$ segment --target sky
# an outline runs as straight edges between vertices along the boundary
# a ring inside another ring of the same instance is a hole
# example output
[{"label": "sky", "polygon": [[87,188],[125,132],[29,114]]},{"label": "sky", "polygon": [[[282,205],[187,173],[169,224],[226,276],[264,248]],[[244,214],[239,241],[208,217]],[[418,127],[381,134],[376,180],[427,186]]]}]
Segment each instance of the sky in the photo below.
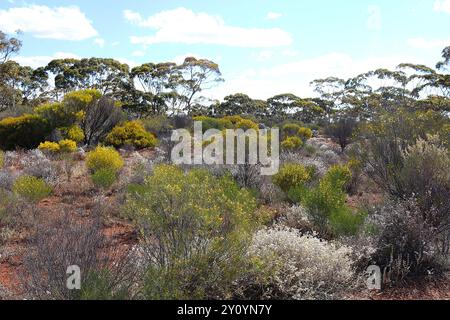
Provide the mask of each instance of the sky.
[{"label": "sky", "polygon": [[24,47],[15,59],[22,64],[36,67],[44,65],[54,58],[72,58],[103,57],[114,58],[133,67],[148,62],[182,62],[186,56],[209,59],[219,64],[225,82],[203,94],[216,100],[233,93],[245,93],[256,99],[266,99],[277,94],[292,92],[302,98],[315,95],[309,83],[313,80],[330,76],[348,78],[376,68],[393,68],[403,62],[417,63],[434,66],[439,59],[443,48],[450,45],[450,0],[260,0],[29,0],[0,0],[0,30],[11,34],[20,29]]}]

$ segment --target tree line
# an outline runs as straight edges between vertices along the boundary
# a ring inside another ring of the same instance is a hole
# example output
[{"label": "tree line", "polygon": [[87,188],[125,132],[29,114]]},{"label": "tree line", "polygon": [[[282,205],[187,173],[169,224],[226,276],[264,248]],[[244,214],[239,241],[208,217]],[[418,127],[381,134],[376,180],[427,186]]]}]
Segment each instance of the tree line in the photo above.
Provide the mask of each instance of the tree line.
[{"label": "tree line", "polygon": [[146,63],[133,68],[116,60],[107,58],[65,59],[55,59],[46,66],[35,69],[22,65],[10,59],[21,50],[21,41],[0,31],[0,111],[13,110],[20,106],[34,107],[46,102],[59,101],[69,92],[86,89],[97,89],[104,95],[119,101],[124,110],[136,118],[143,118],[164,114],[177,114],[222,116],[238,114],[250,116],[258,120],[275,123],[287,118],[305,123],[329,122],[331,118],[346,116],[360,120],[369,119],[380,110],[393,111],[400,104],[407,104],[418,110],[433,110],[439,112],[448,113],[450,104],[450,75],[448,71],[450,64],[450,47],[445,48],[442,53],[442,61],[438,62],[435,68],[419,65],[405,63],[398,66],[397,70],[380,69],[368,72],[349,79],[342,79],[334,77],[316,80],[311,83],[318,97],[314,98],[302,98],[290,93],[277,95],[267,100],[253,99],[246,94],[240,93],[227,96],[223,101],[211,101],[201,96],[204,91],[223,81],[222,75],[218,64],[210,60],[188,57],[180,64],[170,62],[160,63]]}]

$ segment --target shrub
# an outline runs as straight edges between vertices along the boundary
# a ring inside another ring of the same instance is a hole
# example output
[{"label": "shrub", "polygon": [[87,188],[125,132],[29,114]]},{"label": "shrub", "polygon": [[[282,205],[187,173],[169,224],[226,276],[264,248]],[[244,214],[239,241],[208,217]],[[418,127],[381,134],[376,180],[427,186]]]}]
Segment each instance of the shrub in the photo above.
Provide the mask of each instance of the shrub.
[{"label": "shrub", "polygon": [[[38,231],[30,236],[30,246],[24,256],[22,274],[23,284],[26,294],[32,298],[37,299],[73,300],[86,299],[123,299],[131,296],[131,287],[135,282],[135,268],[130,268],[128,250],[122,247],[117,251],[112,241],[103,232],[102,225],[98,217],[85,219],[81,222],[72,215],[64,213],[48,221],[41,222],[37,227]],[[80,267],[82,279],[81,290],[69,290],[66,285],[68,276],[66,273],[67,267],[75,264]]]},{"label": "shrub", "polygon": [[36,115],[26,114],[22,116],[14,118],[6,118],[0,121],[0,149],[7,150],[11,150],[17,148],[25,148],[29,149],[36,148],[40,142],[45,140],[45,137],[49,135],[51,131],[51,128],[46,120]]},{"label": "shrub", "polygon": [[298,129],[297,135],[304,141],[306,141],[312,138],[313,137],[313,133],[311,129],[303,127],[302,127]]},{"label": "shrub", "polygon": [[77,147],[76,142],[68,139],[64,139],[66,140],[62,140],[59,142],[60,152],[67,153],[71,153],[77,150]]},{"label": "shrub", "polygon": [[251,120],[245,119],[243,119],[237,123],[235,127],[237,129],[242,129],[245,131],[251,129],[258,131],[259,129],[259,125],[253,121]]},{"label": "shrub", "polygon": [[149,118],[143,119],[141,120],[146,130],[156,136],[170,132],[170,131],[173,127],[170,120],[167,116],[168,115],[156,115]]},{"label": "shrub", "polygon": [[5,162],[5,156],[3,151],[1,149],[0,152],[0,169],[4,166]]},{"label": "shrub", "polygon": [[115,170],[109,169],[100,169],[96,171],[91,175],[91,178],[94,184],[97,188],[108,189],[112,186],[117,179],[117,173]]},{"label": "shrub", "polygon": [[350,289],[354,281],[354,273],[352,269],[351,252],[350,248],[333,244],[308,235],[301,235],[298,231],[282,227],[269,228],[256,232],[248,255],[256,257],[272,271],[268,278],[263,278],[264,282],[253,284],[262,288],[261,296],[251,298],[258,299],[334,299],[342,297],[345,292]]},{"label": "shrub", "polygon": [[118,147],[129,146],[133,146],[139,149],[156,147],[157,141],[156,137],[152,134],[146,131],[143,125],[140,121],[129,121],[120,126],[116,126],[106,138],[106,143]]},{"label": "shrub", "polygon": [[67,139],[74,141],[77,143],[80,143],[84,141],[85,137],[84,133],[81,127],[77,126],[78,125],[73,125],[65,130]]},{"label": "shrub", "polygon": [[60,150],[60,146],[58,143],[54,142],[47,141],[39,144],[38,149],[44,152],[49,153],[58,153]]},{"label": "shrub", "polygon": [[233,282],[245,269],[245,251],[252,230],[258,219],[254,214],[256,207],[255,200],[248,191],[240,188],[227,176],[216,178],[205,170],[193,170],[187,173],[174,166],[160,165],[155,167],[153,175],[149,176],[143,186],[136,186],[131,189],[125,206],[125,213],[137,223],[145,241],[145,254],[148,258],[147,274],[144,290],[146,298],[155,299],[197,299],[208,298],[213,299],[230,297],[230,289]]},{"label": "shrub", "polygon": [[17,179],[13,185],[13,192],[27,201],[31,203],[36,203],[49,196],[52,192],[52,188],[42,179],[37,178],[32,176],[22,176]]},{"label": "shrub", "polygon": [[337,142],[340,146],[343,153],[345,149],[351,142],[355,131],[357,127],[357,122],[353,117],[344,116],[336,119],[325,129],[326,133],[333,138],[333,140]]},{"label": "shrub", "polygon": [[89,152],[86,158],[86,163],[87,167],[91,172],[95,172],[102,169],[108,169],[117,172],[124,166],[124,161],[118,152],[114,148],[108,147],[104,147],[98,146],[94,151]]},{"label": "shrub", "polygon": [[45,156],[39,149],[35,149],[27,152],[26,156],[20,161],[21,165],[25,168],[24,169],[25,174],[41,179],[45,180],[49,184],[55,184],[58,180],[58,172],[56,167],[52,161],[45,157]]},{"label": "shrub", "polygon": [[319,233],[323,235],[327,235],[332,234],[336,236],[356,234],[364,220],[364,215],[352,212],[346,205],[346,195],[344,191],[344,186],[351,180],[351,174],[347,166],[333,166],[320,181],[318,185],[310,189],[304,188],[297,188],[290,191],[290,198],[299,202],[305,207],[311,220],[318,229]]},{"label": "shrub", "polygon": [[306,183],[310,181],[311,177],[311,173],[304,165],[298,164],[290,163],[292,164],[287,164],[282,167],[277,174],[273,176],[273,180],[274,184],[280,187],[284,192],[288,192],[292,187],[302,186]]},{"label": "shrub", "polygon": [[439,231],[433,226],[431,222],[425,219],[416,199],[409,199],[402,201],[390,201],[376,211],[372,219],[378,232],[378,242],[376,246],[376,251],[372,257],[373,261],[381,268],[385,276],[385,283],[397,284],[407,278],[415,277],[419,277],[431,274],[438,274],[447,269],[448,263],[448,257],[442,249],[442,241],[439,240]]},{"label": "shrub", "polygon": [[199,116],[192,119],[197,122],[199,121],[202,122],[202,128],[203,132],[205,132],[210,129],[216,129],[221,131],[225,129],[229,129],[233,128],[233,124],[230,120],[226,119],[219,119],[203,116]]},{"label": "shrub", "polygon": [[285,150],[294,151],[299,149],[303,146],[303,142],[300,138],[296,137],[287,137],[281,144],[281,148]]},{"label": "shrub", "polygon": [[295,124],[287,124],[282,127],[282,132],[285,137],[289,137],[296,136],[301,128],[299,125]]}]

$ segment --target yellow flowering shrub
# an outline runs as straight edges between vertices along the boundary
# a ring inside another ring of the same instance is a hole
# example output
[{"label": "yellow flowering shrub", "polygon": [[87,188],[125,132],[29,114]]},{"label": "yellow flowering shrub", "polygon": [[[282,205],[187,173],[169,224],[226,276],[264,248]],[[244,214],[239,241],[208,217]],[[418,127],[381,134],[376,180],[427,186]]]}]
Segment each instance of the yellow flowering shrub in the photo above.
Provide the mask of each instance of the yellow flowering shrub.
[{"label": "yellow flowering shrub", "polygon": [[49,153],[56,153],[60,151],[60,146],[59,144],[55,142],[46,141],[39,144],[38,149],[44,152]]},{"label": "yellow flowering shrub", "polygon": [[306,141],[312,138],[313,137],[313,133],[311,129],[303,127],[302,127],[298,130],[297,135],[304,141]]},{"label": "yellow flowering shrub", "polygon": [[306,183],[310,181],[312,177],[311,174],[311,170],[300,164],[290,163],[283,166],[276,175],[273,176],[273,183],[281,188],[284,192],[288,192],[292,188],[302,186]]},{"label": "yellow flowering shrub", "polygon": [[[187,173],[175,166],[161,165],[155,167],[153,174],[147,178],[144,185],[130,186],[124,212],[137,223],[145,239],[164,239],[160,241],[148,241],[155,262],[146,272],[144,296],[149,299],[164,298],[170,299],[179,298],[210,298],[219,294],[229,294],[233,281],[245,271],[247,260],[245,253],[253,230],[257,223],[255,198],[246,190],[242,189],[228,176],[216,178],[206,170],[193,170]],[[220,274],[219,278],[214,275]]]},{"label": "yellow flowering shrub", "polygon": [[282,141],[281,146],[282,149],[292,151],[300,149],[303,146],[303,142],[300,138],[296,137],[287,137],[286,139]]},{"label": "yellow flowering shrub", "polygon": [[87,167],[91,172],[95,172],[102,169],[109,169],[113,170],[117,172],[124,166],[124,161],[118,152],[114,148],[110,147],[106,147],[98,146],[95,150],[89,152],[86,158],[86,163]]},{"label": "yellow flowering shrub", "polygon": [[77,145],[75,141],[67,139],[63,140],[62,140],[59,142],[60,152],[66,153],[70,153],[76,151],[77,147]]},{"label": "yellow flowering shrub", "polygon": [[116,126],[106,138],[106,143],[115,147],[120,147],[128,145],[133,146],[139,149],[156,147],[157,143],[157,138],[153,134],[146,131],[143,125],[140,121],[130,121],[125,123],[122,125]]},{"label": "yellow flowering shrub", "polygon": [[85,138],[85,135],[81,127],[77,126],[78,125],[74,125],[66,129],[66,133],[67,139],[74,141],[77,143],[78,143],[82,142]]}]

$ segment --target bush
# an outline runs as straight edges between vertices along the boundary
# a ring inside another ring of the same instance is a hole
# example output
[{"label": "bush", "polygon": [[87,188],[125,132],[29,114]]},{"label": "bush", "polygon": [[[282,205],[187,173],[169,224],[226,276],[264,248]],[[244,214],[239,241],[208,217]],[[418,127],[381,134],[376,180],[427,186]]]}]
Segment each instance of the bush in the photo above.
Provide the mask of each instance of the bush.
[{"label": "bush", "polygon": [[233,123],[228,119],[219,119],[203,116],[197,116],[199,117],[195,117],[192,119],[196,122],[202,122],[202,127],[203,133],[211,129],[216,129],[221,131],[226,129],[230,129],[233,128]]},{"label": "bush", "polygon": [[416,199],[409,199],[402,201],[390,201],[375,212],[373,219],[375,227],[378,232],[378,242],[376,246],[376,251],[372,257],[373,261],[381,268],[385,276],[385,283],[396,284],[408,278],[415,277],[420,277],[432,274],[439,274],[448,267],[448,253],[443,252],[441,247],[442,243],[439,239],[439,232],[430,222],[425,219]]},{"label": "bush", "polygon": [[22,176],[17,179],[13,185],[13,192],[22,198],[31,203],[38,203],[43,199],[49,196],[52,192],[52,188],[42,179],[37,178],[32,176]]},{"label": "bush", "polygon": [[[85,219],[81,222],[72,215],[62,214],[48,221],[41,222],[37,227],[38,231],[30,236],[30,245],[24,256],[22,272],[23,286],[27,295],[34,299],[76,300],[85,299],[123,299],[131,296],[131,286],[135,284],[135,268],[131,268],[128,257],[128,250],[121,246],[120,251],[115,249],[113,241],[104,234],[101,221],[98,217]],[[66,271],[68,267],[75,264],[80,267],[81,275],[81,290],[69,290],[66,285],[68,277]]]},{"label": "bush", "polygon": [[352,141],[353,136],[357,127],[357,122],[353,117],[344,116],[336,119],[325,130],[328,135],[332,137],[332,139],[340,145],[342,153],[345,149]]},{"label": "bush", "polygon": [[302,186],[306,183],[310,181],[312,177],[310,172],[304,165],[298,164],[290,163],[292,164],[287,164],[282,167],[277,174],[273,176],[273,183],[279,187],[285,192],[288,192],[292,187]]},{"label": "bush", "polygon": [[253,121],[251,120],[245,119],[243,119],[237,123],[235,127],[237,129],[241,129],[245,131],[251,129],[258,131],[259,129],[259,125]]},{"label": "bush", "polygon": [[0,150],[0,169],[3,168],[3,167],[5,163],[5,157],[4,152]]},{"label": "bush", "polygon": [[152,148],[156,146],[157,142],[156,137],[152,134],[146,131],[143,125],[140,121],[129,121],[120,126],[116,126],[109,134],[106,139],[106,143],[113,146],[117,147],[117,148],[125,146],[133,146],[139,149],[148,148]]},{"label": "bush", "polygon": [[156,115],[149,118],[143,119],[141,120],[146,130],[151,133],[158,137],[162,134],[168,133],[173,127],[170,120],[167,116],[168,115]]},{"label": "bush", "polygon": [[346,205],[346,196],[344,188],[351,178],[350,170],[345,166],[333,166],[320,181],[318,185],[310,189],[304,188],[295,188],[290,191],[289,195],[291,199],[301,203],[306,209],[311,220],[315,225],[321,235],[333,235],[337,236],[346,235],[355,235],[364,221],[364,215],[352,212]]},{"label": "bush", "polygon": [[300,138],[296,137],[287,137],[281,144],[281,148],[285,150],[294,151],[299,149],[303,146],[303,142]]},{"label": "bush", "polygon": [[285,137],[289,137],[296,136],[301,128],[299,125],[295,124],[287,124],[282,127],[282,132]]},{"label": "bush", "polygon": [[46,120],[36,115],[27,114],[22,116],[14,118],[6,118],[0,121],[0,149],[7,150],[12,150],[16,148],[21,148],[32,149],[37,147],[41,141],[44,141],[46,137],[51,133],[51,128]]},{"label": "bush", "polygon": [[298,130],[297,134],[304,142],[312,138],[313,137],[313,133],[311,129],[303,127],[302,127]]},{"label": "bush", "polygon": [[62,140],[59,142],[60,152],[67,153],[71,153],[77,150],[77,147],[76,142],[68,139],[64,139],[66,140]]},{"label": "bush", "polygon": [[117,172],[124,166],[124,161],[118,152],[114,148],[108,147],[104,147],[98,146],[95,150],[89,152],[86,158],[86,164],[88,169],[93,173],[97,171],[102,169],[106,169],[111,170]]},{"label": "bush", "polygon": [[46,141],[39,144],[38,149],[46,153],[58,153],[60,150],[60,146],[59,144],[55,142]]},{"label": "bush", "polygon": [[54,154],[61,152],[64,153],[70,153],[76,151],[77,147],[76,142],[71,140],[65,139],[66,140],[61,140],[59,143],[46,141],[46,142],[41,143],[38,147],[38,149],[42,151],[47,153]]},{"label": "bush", "polygon": [[230,297],[230,289],[234,281],[245,269],[245,252],[249,238],[258,218],[255,214],[256,202],[249,192],[238,187],[232,179],[226,176],[215,178],[209,172],[202,170],[193,170],[185,174],[182,170],[174,166],[160,165],[155,167],[153,175],[149,176],[143,185],[131,187],[125,207],[125,211],[137,224],[145,241],[145,254],[148,258],[147,274],[144,290],[146,298],[153,299],[214,299]]},{"label": "bush", "polygon": [[117,173],[115,170],[109,169],[100,169],[96,171],[91,175],[91,178],[94,184],[97,188],[108,189],[112,186],[117,179]]},{"label": "bush", "polygon": [[63,130],[65,133],[66,138],[70,140],[75,141],[77,144],[83,142],[85,138],[84,132],[83,132],[82,128],[76,125],[73,125],[73,126],[66,128]]},{"label": "bush", "polygon": [[342,297],[346,290],[350,290],[355,278],[350,257],[351,249],[344,246],[339,246],[319,239],[309,235],[302,235],[298,231],[282,227],[277,227],[270,229],[265,229],[256,233],[249,251],[249,256],[258,258],[268,269],[272,271],[268,278],[263,278],[263,283],[251,283],[258,279],[258,274],[249,285],[261,287],[260,297],[251,297],[257,299],[334,299]]}]

